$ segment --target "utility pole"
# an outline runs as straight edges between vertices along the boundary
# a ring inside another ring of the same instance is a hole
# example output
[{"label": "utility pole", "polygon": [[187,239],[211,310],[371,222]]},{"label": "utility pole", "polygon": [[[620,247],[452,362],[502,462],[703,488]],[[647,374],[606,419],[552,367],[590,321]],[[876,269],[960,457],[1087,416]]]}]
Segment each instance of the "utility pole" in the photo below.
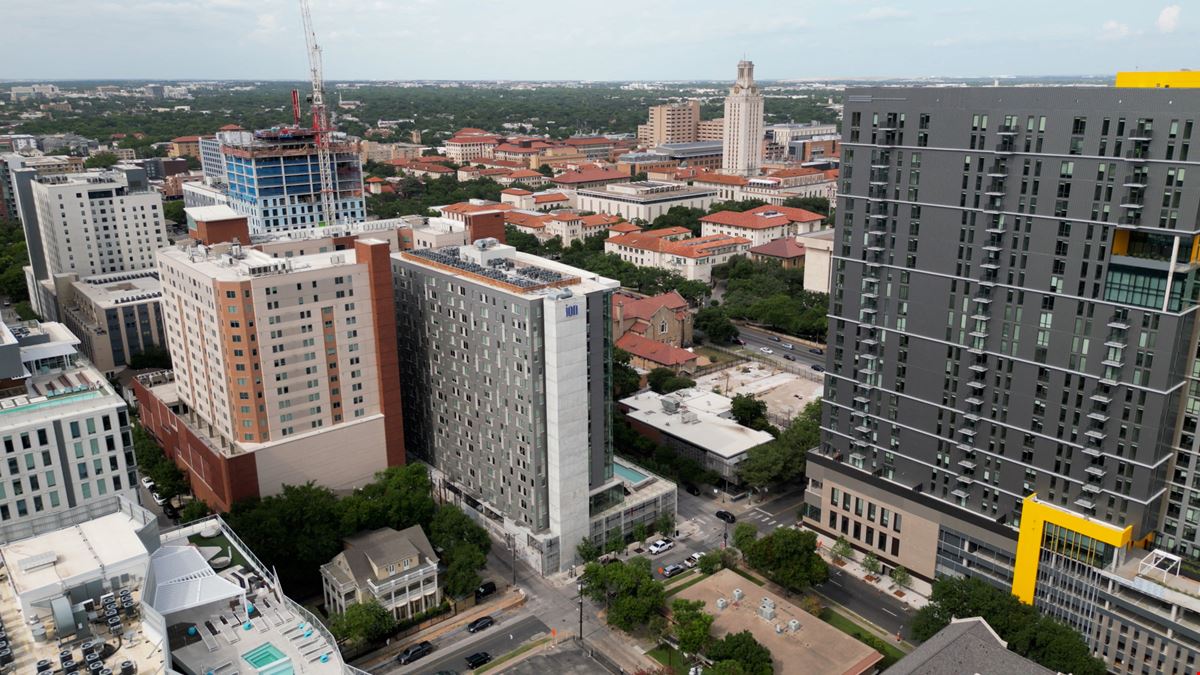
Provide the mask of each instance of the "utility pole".
[{"label": "utility pole", "polygon": [[582,592],[583,586],[582,582],[577,584],[578,599],[579,619],[578,637],[581,642],[583,639],[583,597]]},{"label": "utility pole", "polygon": [[515,540],[515,535],[506,532],[506,538],[509,545],[512,573],[512,585],[515,587],[517,583],[517,564]]}]

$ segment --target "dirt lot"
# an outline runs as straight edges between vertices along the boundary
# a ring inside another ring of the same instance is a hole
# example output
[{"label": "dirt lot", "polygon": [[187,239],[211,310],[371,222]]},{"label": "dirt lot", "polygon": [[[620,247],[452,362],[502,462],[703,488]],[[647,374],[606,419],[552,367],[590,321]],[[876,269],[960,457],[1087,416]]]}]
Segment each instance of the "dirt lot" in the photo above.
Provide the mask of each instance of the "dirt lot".
[{"label": "dirt lot", "polygon": [[720,394],[732,397],[739,394],[753,395],[767,403],[769,417],[790,420],[809,402],[820,396],[822,389],[822,383],[788,373],[779,371],[754,362],[741,364],[702,377],[697,380],[697,388],[710,391],[715,388]]}]

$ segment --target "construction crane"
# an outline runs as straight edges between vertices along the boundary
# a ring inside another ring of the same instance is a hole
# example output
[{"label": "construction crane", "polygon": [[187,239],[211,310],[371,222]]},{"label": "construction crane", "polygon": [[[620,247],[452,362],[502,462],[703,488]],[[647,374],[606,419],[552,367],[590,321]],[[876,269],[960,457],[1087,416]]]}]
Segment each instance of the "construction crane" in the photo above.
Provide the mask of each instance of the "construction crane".
[{"label": "construction crane", "polygon": [[309,98],[312,118],[312,124],[317,150],[320,178],[321,226],[330,226],[338,224],[335,205],[334,171],[331,148],[332,120],[324,102],[322,55],[313,28],[308,0],[299,0],[302,14],[309,63],[312,92]]}]

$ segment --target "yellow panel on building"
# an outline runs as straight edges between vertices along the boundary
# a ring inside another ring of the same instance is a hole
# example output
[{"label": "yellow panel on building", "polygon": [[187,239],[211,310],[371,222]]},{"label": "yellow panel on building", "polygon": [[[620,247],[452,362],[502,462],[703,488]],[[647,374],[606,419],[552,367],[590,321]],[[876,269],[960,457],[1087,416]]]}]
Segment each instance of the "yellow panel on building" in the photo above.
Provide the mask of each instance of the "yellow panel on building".
[{"label": "yellow panel on building", "polygon": [[1133,539],[1133,526],[1122,528],[1068,511],[1037,499],[1034,493],[1024,499],[1021,515],[1021,522],[1014,569],[1012,593],[1025,603],[1033,604],[1045,527],[1049,523],[1119,549],[1127,547]]},{"label": "yellow panel on building", "polygon": [[1118,72],[1116,76],[1115,87],[1120,88],[1200,88],[1200,71],[1160,71],[1158,72]]}]

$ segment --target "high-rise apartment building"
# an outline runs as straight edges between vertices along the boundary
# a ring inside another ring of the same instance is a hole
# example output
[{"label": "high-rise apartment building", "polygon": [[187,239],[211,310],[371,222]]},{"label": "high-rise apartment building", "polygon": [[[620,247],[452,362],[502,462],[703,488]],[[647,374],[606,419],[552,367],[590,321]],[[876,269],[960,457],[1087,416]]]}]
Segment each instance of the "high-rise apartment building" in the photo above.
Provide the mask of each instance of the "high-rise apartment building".
[{"label": "high-rise apartment building", "polygon": [[1193,669],[1200,654],[1200,603],[1138,580],[1147,574],[1163,587],[1179,588],[1178,557],[1200,555],[1200,485],[1196,431],[1200,407],[1196,314],[1200,288],[1200,191],[1185,189],[1200,89],[889,89],[847,91],[836,233],[822,443],[810,456],[807,523],[926,578],[942,575],[980,576],[1078,627],[1098,654],[1119,672],[1142,672],[1143,657],[1159,656],[1154,673]]},{"label": "high-rise apartment building", "polygon": [[[32,264],[25,271],[34,310],[44,317],[58,317],[56,284],[72,282],[77,277],[145,269],[155,266],[155,250],[169,244],[159,194],[150,189],[142,169],[130,167],[120,170],[33,176],[28,185],[28,195],[33,208],[21,210],[33,216],[23,221]],[[18,180],[31,168],[18,171]],[[18,200],[27,194],[18,189]]]},{"label": "high-rise apartment building", "polygon": [[405,462],[389,253],[393,249],[386,240],[360,239],[337,245],[330,239],[291,242],[293,248],[308,248],[302,255],[278,250],[275,255],[234,243],[167,248],[158,253],[167,341],[174,365],[172,380],[146,380],[137,393],[144,406],[144,425],[162,441],[170,456],[191,474],[193,490],[214,508],[225,510],[237,499],[277,493],[283,484],[301,484],[311,480],[335,489],[349,489],[368,482],[378,470]]},{"label": "high-rise apartment building", "polygon": [[[188,207],[224,203],[248,218],[251,234],[267,234],[280,232],[314,230],[334,224],[322,222],[320,170],[315,136],[309,128],[283,127],[256,131],[233,130],[218,132],[216,142],[200,140],[197,147],[209,188],[203,191],[208,198],[197,198],[201,191],[184,190],[184,200]],[[333,200],[338,223],[363,221],[366,216],[361,166],[356,145],[341,135],[336,135],[331,141],[334,184]],[[225,198],[217,200],[211,198],[211,187],[219,189]]]},{"label": "high-rise apartment building", "polygon": [[78,339],[62,324],[32,322],[0,326],[0,436],[7,461],[0,465],[0,524],[7,525],[52,514],[120,495],[136,501],[136,472],[126,403],[104,376],[77,354]]},{"label": "high-rise apartment building", "polygon": [[764,124],[763,119],[763,96],[754,81],[753,62],[743,60],[738,63],[738,76],[724,102],[723,158],[722,173],[744,176],[758,175],[763,159]]},{"label": "high-rise apartment building", "polygon": [[576,547],[585,537],[598,542],[629,534],[636,523],[650,523],[662,512],[675,513],[675,485],[613,460],[611,432],[611,296],[619,283],[582,270],[516,251],[513,247],[485,239],[468,246],[408,251],[393,255],[401,371],[405,384],[405,433],[409,450],[433,465],[437,482],[494,532],[511,538],[517,553],[545,574],[562,571],[579,562]]},{"label": "high-rise apartment building", "polygon": [[645,147],[656,147],[665,143],[686,143],[696,141],[700,119],[700,103],[696,99],[653,106],[649,107],[647,124],[638,126],[637,134],[639,144]]}]

